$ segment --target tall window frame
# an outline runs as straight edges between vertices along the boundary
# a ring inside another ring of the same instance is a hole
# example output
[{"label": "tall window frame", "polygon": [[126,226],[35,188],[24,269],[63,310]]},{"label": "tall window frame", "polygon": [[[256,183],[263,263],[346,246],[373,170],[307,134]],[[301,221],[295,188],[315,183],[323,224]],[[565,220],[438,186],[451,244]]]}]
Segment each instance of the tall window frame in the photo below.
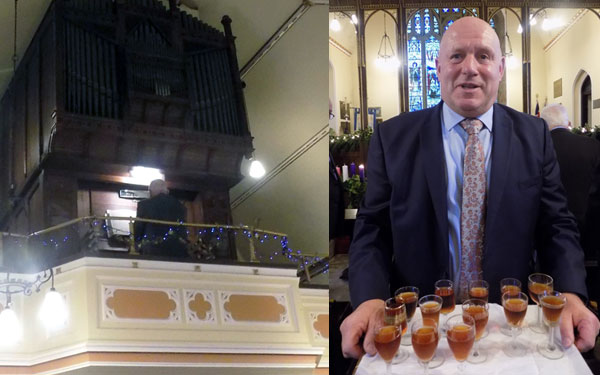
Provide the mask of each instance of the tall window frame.
[{"label": "tall window frame", "polygon": [[406,10],[407,14],[406,36],[407,40],[406,51],[406,57],[408,77],[408,108],[410,112],[435,106],[441,101],[440,85],[435,66],[435,61],[439,54],[440,42],[443,34],[453,22],[462,17],[467,16],[477,17],[479,12],[478,8],[421,8]]}]

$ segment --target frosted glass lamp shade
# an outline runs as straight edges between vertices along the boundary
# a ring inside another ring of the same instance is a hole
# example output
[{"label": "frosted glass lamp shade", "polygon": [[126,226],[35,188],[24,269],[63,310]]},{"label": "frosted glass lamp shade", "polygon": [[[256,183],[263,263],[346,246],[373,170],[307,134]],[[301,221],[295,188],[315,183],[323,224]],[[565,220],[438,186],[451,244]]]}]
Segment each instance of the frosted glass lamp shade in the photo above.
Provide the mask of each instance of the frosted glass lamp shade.
[{"label": "frosted glass lamp shade", "polygon": [[46,295],[39,313],[39,317],[42,321],[47,329],[51,331],[62,328],[65,324],[68,318],[68,312],[66,304],[62,295],[52,288]]}]

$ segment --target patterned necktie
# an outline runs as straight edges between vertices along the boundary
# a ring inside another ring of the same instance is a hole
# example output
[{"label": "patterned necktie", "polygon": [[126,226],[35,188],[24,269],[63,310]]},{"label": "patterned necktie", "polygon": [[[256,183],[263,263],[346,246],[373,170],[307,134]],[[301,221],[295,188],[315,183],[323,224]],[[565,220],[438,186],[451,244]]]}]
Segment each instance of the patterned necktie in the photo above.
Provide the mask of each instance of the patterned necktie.
[{"label": "patterned necktie", "polygon": [[485,159],[482,145],[479,139],[478,134],[483,125],[479,119],[465,119],[459,124],[466,130],[468,137],[465,152],[463,171],[463,183],[461,217],[461,259],[459,281],[459,299],[465,301],[468,297],[468,281],[482,279],[482,265],[483,239],[485,224],[485,210],[486,188]]}]

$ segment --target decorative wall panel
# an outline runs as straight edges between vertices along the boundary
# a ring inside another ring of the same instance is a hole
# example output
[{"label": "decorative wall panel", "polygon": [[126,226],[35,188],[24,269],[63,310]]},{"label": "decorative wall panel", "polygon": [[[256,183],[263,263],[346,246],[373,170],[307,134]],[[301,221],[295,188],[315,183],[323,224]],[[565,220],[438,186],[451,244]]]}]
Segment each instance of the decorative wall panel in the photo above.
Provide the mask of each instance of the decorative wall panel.
[{"label": "decorative wall panel", "polygon": [[180,321],[179,295],[178,290],[170,289],[134,288],[129,287],[109,286],[103,286],[103,318],[106,320],[120,320],[125,319],[148,320],[157,320],[175,322]]},{"label": "decorative wall panel", "polygon": [[224,314],[223,320],[227,323],[238,322],[252,322],[279,323],[290,324],[290,319],[288,311],[286,298],[284,294],[263,295],[259,294],[245,294],[220,291],[220,297]]},{"label": "decorative wall panel", "polygon": [[214,295],[213,291],[189,290],[185,289],[184,292],[184,297],[186,320],[189,323],[207,323],[216,324],[217,320],[216,319]]}]

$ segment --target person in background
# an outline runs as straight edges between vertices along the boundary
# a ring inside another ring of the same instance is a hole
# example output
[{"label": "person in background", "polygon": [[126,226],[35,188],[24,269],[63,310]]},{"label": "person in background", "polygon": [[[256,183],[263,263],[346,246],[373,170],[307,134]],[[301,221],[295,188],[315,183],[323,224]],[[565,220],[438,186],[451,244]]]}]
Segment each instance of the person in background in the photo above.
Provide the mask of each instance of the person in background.
[{"label": "person in background", "polygon": [[[136,220],[134,227],[134,231],[136,242],[140,244],[140,252],[145,255],[155,255],[169,257],[187,257],[187,240],[186,228],[182,226],[177,226],[144,222]],[[182,203],[170,195],[165,180],[158,179],[151,182],[149,186],[150,198],[140,201],[137,208],[137,218],[141,218],[175,222],[184,222],[186,219],[186,210]]]},{"label": "person in background", "polygon": [[[393,291],[403,285],[416,285],[424,295],[432,293],[435,280],[453,279],[459,296],[465,296],[467,281],[483,278],[496,287],[504,276],[518,278],[527,285],[527,276],[537,268],[553,277],[555,289],[567,295],[567,304],[560,319],[562,342],[565,347],[575,344],[580,351],[592,349],[600,327],[599,319],[583,304],[587,298],[584,261],[575,220],[569,212],[550,135],[544,121],[496,103],[498,87],[504,72],[505,61],[497,34],[485,21],[472,17],[463,17],[453,23],[443,35],[436,66],[441,88],[442,102],[433,108],[402,114],[375,127],[369,149],[369,183],[366,195],[358,211],[349,262],[350,296],[355,310],[340,324],[344,356],[357,358],[365,352],[375,354],[372,317]],[[490,302],[500,302],[499,287],[490,288]],[[364,346],[359,344],[364,334]]]},{"label": "person in background", "polygon": [[[566,108],[560,104],[552,104],[542,109],[541,116],[548,125],[560,168],[561,179],[566,191],[568,206],[576,219],[581,236],[580,242],[588,260],[598,260],[598,249],[600,245],[600,219],[600,142],[591,137],[575,134],[570,131],[570,123]],[[594,294],[594,298],[598,298],[598,285],[591,285],[591,280],[597,280],[598,276],[589,274],[597,272],[597,268],[588,268],[588,285],[590,294]]]}]

